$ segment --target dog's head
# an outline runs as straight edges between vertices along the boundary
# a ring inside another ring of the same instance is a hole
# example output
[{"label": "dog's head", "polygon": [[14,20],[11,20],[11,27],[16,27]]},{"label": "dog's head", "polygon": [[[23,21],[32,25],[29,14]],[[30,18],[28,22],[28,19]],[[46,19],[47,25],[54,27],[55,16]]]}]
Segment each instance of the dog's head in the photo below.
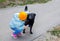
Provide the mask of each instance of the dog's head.
[{"label": "dog's head", "polygon": [[31,20],[35,19],[36,14],[34,13],[29,13],[28,15],[28,19]]}]

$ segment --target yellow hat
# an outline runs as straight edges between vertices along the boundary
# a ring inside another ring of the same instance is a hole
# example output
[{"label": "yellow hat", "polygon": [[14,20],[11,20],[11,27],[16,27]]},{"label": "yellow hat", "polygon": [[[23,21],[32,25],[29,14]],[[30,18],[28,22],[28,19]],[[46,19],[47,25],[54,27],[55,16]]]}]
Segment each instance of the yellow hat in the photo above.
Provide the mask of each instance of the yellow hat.
[{"label": "yellow hat", "polygon": [[27,13],[25,12],[20,12],[18,16],[20,20],[26,20],[27,18]]}]

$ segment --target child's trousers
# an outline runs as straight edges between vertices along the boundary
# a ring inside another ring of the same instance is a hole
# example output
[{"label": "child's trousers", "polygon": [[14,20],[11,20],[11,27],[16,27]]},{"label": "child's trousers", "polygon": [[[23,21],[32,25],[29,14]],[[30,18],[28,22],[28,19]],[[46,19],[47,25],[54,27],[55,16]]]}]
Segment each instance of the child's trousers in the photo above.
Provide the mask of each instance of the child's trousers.
[{"label": "child's trousers", "polygon": [[22,32],[23,30],[23,28],[18,29],[16,28],[11,28],[14,32],[13,33],[17,35],[18,34]]}]

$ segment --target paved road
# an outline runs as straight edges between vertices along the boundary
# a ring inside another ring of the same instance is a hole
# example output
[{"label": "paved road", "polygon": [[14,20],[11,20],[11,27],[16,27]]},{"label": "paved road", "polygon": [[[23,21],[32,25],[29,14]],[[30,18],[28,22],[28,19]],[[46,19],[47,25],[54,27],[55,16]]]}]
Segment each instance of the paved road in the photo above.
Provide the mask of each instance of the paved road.
[{"label": "paved road", "polygon": [[[9,27],[9,23],[14,13],[16,13],[24,10],[24,6],[11,7],[9,8],[0,9],[0,41],[30,41],[43,33],[44,33],[48,30],[54,26],[58,25],[59,23],[60,25],[60,0],[54,0],[45,4],[38,4],[28,5],[30,12],[35,12],[37,14],[33,28],[34,35],[33,33],[33,35],[29,34],[29,30],[26,30],[26,34],[18,39],[14,40],[16,39],[14,39],[10,36],[11,34],[11,29]],[[28,29],[29,29],[29,28],[28,27]]]}]

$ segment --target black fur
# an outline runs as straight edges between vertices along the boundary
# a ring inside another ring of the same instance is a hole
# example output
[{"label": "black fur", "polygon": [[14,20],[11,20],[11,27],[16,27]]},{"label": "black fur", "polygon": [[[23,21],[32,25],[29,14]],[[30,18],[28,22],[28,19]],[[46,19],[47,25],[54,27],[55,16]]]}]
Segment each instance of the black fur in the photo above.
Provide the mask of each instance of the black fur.
[{"label": "black fur", "polygon": [[25,7],[24,11],[28,11],[28,6],[25,6]]},{"label": "black fur", "polygon": [[[25,22],[25,26],[29,25],[30,29],[30,34],[33,34],[32,29],[34,22],[36,14],[34,13],[29,13],[26,21]],[[25,29],[24,28],[23,33],[25,33]]]}]

